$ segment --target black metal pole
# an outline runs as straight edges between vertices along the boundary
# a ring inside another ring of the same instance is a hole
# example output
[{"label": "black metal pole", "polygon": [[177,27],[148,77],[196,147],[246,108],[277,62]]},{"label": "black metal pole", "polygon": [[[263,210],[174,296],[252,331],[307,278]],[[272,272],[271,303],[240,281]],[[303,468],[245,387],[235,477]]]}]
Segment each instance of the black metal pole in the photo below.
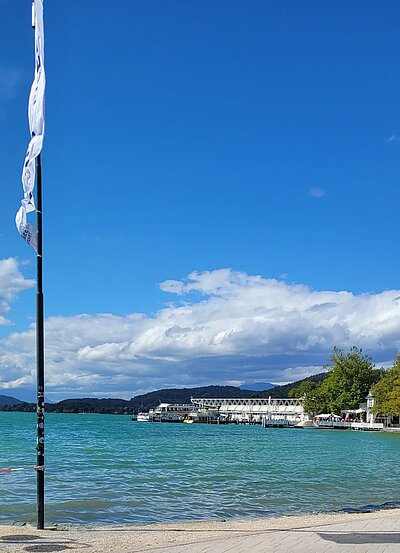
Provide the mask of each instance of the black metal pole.
[{"label": "black metal pole", "polygon": [[36,159],[36,188],[37,192],[36,197],[37,227],[37,283],[36,306],[36,345],[37,367],[37,466],[37,529],[44,529],[44,311],[43,290],[42,267],[42,185],[41,158],[39,153]]}]

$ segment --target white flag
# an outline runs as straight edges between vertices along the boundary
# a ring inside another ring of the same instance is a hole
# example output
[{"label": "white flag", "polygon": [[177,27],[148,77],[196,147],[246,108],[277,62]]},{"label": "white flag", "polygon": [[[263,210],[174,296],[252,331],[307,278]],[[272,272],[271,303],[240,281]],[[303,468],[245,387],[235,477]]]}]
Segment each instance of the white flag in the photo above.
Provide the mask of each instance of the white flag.
[{"label": "white flag", "polygon": [[35,72],[29,98],[28,115],[31,139],[28,145],[22,172],[22,181],[24,193],[24,197],[21,201],[21,206],[16,215],[16,224],[18,231],[23,238],[37,251],[37,232],[36,227],[27,221],[27,214],[35,210],[34,196],[33,194],[35,182],[35,161],[42,149],[45,123],[44,116],[45,79],[44,62],[44,36],[43,13],[43,0],[34,0],[33,5],[33,18],[35,30]]}]

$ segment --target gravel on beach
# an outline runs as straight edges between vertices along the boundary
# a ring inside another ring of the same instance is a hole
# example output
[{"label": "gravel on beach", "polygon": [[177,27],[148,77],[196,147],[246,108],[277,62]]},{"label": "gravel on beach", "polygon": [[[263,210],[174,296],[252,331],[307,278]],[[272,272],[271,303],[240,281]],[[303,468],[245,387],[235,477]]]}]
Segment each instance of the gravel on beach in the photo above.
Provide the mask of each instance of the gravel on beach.
[{"label": "gravel on beach", "polygon": [[112,552],[135,553],[166,548],[171,551],[176,547],[187,545],[182,551],[190,551],[190,544],[197,545],[210,543],[217,539],[219,544],[228,539],[248,538],[254,536],[260,539],[263,535],[280,533],[283,539],[284,535],[300,529],[311,532],[318,532],[318,528],[333,525],[349,526],[353,523],[379,527],[389,516],[395,519],[400,517],[400,509],[395,509],[368,513],[340,513],[318,514],[272,518],[190,522],[170,524],[103,526],[81,526],[77,525],[49,527],[40,531],[31,525],[17,526],[0,525],[0,550],[9,553],[21,552],[70,551],[84,551],[88,553],[107,553]]}]

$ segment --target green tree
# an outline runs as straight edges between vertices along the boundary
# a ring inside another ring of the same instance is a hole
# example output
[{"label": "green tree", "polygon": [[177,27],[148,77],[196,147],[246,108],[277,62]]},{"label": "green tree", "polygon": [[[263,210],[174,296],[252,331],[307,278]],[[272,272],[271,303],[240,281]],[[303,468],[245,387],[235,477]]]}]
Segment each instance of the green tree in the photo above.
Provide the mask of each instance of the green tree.
[{"label": "green tree", "polygon": [[310,413],[314,413],[321,412],[323,409],[324,400],[321,396],[320,391],[321,383],[318,383],[311,380],[305,380],[296,387],[289,391],[288,396],[292,398],[304,399],[304,408],[306,412]]},{"label": "green tree", "polygon": [[304,381],[300,383],[297,387],[290,390],[288,396],[291,398],[304,398],[310,395],[313,395],[317,387],[317,383],[310,380],[304,380]]},{"label": "green tree", "polygon": [[321,397],[324,398],[326,408],[331,412],[339,414],[341,410],[358,408],[360,402],[364,402],[367,395],[372,386],[379,381],[382,375],[381,371],[374,368],[374,365],[370,356],[362,353],[362,350],[354,346],[345,354],[342,349],[335,347],[330,357],[332,363],[325,366],[329,372],[328,376],[321,384],[318,391]]},{"label": "green tree", "polygon": [[373,386],[372,393],[375,398],[375,404],[373,410],[374,412],[378,412],[384,416],[391,415],[400,415],[400,355],[398,354],[392,367],[385,372],[381,380]]}]

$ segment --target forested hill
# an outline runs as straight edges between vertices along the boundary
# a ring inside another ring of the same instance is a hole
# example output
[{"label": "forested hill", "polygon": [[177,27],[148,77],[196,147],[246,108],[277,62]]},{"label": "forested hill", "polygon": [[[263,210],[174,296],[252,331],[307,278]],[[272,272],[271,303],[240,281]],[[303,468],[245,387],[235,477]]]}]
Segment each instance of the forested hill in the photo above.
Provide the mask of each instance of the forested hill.
[{"label": "forested hill", "polygon": [[130,400],[130,404],[134,407],[135,411],[147,410],[155,407],[160,403],[190,403],[191,397],[204,398],[239,398],[252,397],[255,391],[243,390],[237,387],[231,386],[221,386],[213,385],[215,386],[197,387],[199,388],[167,389],[159,390],[142,395],[136,396]]},{"label": "forested hill", "polygon": [[46,410],[50,412],[69,412],[76,413],[81,412],[104,413],[136,413],[157,407],[161,403],[190,403],[191,397],[212,397],[223,398],[232,397],[236,398],[247,397],[251,397],[254,392],[247,390],[243,390],[233,386],[207,386],[206,387],[175,389],[163,389],[136,396],[128,400],[108,398],[99,399],[95,398],[84,398],[66,399],[54,404],[47,405]]},{"label": "forested hill", "polygon": [[12,396],[0,395],[0,405],[13,405],[25,403],[20,400]]},{"label": "forested hill", "polygon": [[[57,403],[46,404],[46,412],[79,413],[114,413],[118,414],[131,413],[136,413],[154,408],[161,403],[190,403],[191,397],[229,398],[240,398],[259,397],[286,398],[291,390],[306,380],[321,381],[326,377],[326,373],[321,373],[305,379],[285,385],[272,388],[262,391],[243,390],[233,386],[209,386],[193,388],[181,388],[163,389],[136,396],[128,400],[113,398],[77,398],[63,400]],[[0,411],[36,411],[35,404],[26,403],[7,396],[0,396],[0,398],[8,398],[8,402],[0,402]]]}]

